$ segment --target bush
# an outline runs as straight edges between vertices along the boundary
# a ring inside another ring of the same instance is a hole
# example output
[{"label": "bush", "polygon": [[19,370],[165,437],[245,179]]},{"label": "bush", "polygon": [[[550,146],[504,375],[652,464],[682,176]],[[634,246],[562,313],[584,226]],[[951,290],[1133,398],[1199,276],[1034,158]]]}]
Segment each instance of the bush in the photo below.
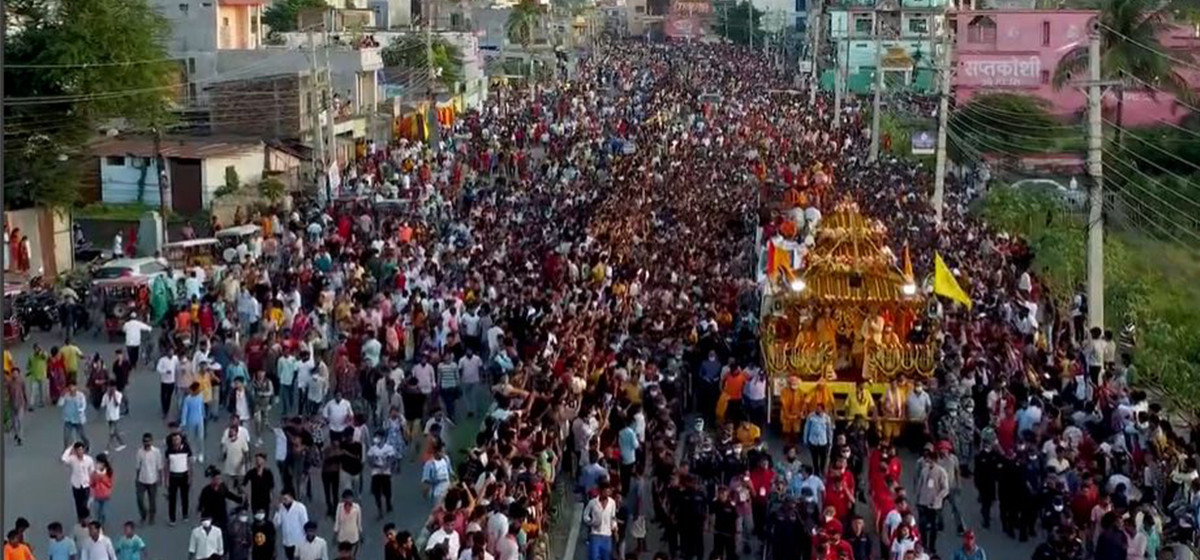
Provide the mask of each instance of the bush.
[{"label": "bush", "polygon": [[[1117,332],[1129,320],[1136,324],[1139,332],[1136,356],[1138,386],[1154,388],[1178,411],[1193,415],[1200,413],[1200,316],[1193,311],[1200,305],[1200,287],[1193,280],[1200,276],[1200,263],[1189,250],[1162,241],[1108,228],[1105,241],[1106,325]],[[1034,252],[1034,268],[1059,305],[1065,307],[1075,288],[1086,281],[1086,224],[1077,216],[1063,211],[1050,192],[999,187],[988,193],[980,213],[992,226],[1023,237]]]}]

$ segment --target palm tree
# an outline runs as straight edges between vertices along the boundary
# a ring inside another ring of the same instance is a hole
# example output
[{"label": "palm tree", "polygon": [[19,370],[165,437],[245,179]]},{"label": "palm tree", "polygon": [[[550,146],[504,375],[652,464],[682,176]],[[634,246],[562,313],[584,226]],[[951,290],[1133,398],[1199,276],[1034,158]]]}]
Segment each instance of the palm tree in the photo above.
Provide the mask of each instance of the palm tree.
[{"label": "palm tree", "polygon": [[[1157,38],[1169,28],[1176,3],[1157,0],[1102,0],[1099,17],[1101,40],[1101,77],[1106,80],[1120,80],[1127,79],[1171,93],[1184,102],[1193,99],[1193,94],[1184,78],[1175,69],[1177,62],[1191,59],[1190,53],[1169,52]],[[1057,90],[1074,78],[1086,75],[1089,62],[1088,46],[1082,45],[1068,52],[1058,63],[1052,83]],[[1117,87],[1117,108],[1116,112],[1117,142],[1121,143],[1122,135],[1125,87]],[[1185,0],[1177,0],[1179,6]]]},{"label": "palm tree", "polygon": [[521,44],[523,48],[527,49],[533,41],[535,31],[540,25],[540,20],[542,13],[542,7],[534,0],[520,0],[522,1],[512,8],[506,23],[506,31],[508,40]]}]

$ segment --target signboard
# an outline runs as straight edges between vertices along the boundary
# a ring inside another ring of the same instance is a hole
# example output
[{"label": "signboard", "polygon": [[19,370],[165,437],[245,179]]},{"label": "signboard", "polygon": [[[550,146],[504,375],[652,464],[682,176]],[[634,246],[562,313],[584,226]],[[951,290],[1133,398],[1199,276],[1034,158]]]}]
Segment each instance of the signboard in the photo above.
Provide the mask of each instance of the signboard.
[{"label": "signboard", "polygon": [[964,55],[959,56],[957,85],[987,87],[1040,87],[1042,83],[1042,59],[1036,55],[1008,56],[984,55]]},{"label": "signboard", "polygon": [[664,30],[667,37],[674,39],[701,38],[705,36],[705,28],[696,17],[688,17],[668,16],[666,20]]},{"label": "signboard", "polygon": [[919,131],[912,134],[911,139],[911,151],[912,155],[934,155],[936,150],[936,133],[929,131]]},{"label": "signboard", "polygon": [[670,13],[677,15],[709,15],[713,13],[712,3],[700,1],[675,1],[670,6]]},{"label": "signboard", "polygon": [[798,73],[804,74],[811,73],[813,64],[811,60],[800,60],[798,64]]}]

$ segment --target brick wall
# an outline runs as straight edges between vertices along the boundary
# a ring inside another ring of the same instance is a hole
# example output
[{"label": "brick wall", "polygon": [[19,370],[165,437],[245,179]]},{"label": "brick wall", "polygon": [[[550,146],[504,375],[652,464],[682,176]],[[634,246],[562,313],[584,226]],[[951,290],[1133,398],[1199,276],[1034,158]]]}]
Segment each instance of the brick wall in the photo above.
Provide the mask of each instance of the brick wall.
[{"label": "brick wall", "polygon": [[309,116],[305,109],[305,98],[311,89],[312,79],[306,74],[291,74],[243,80],[237,80],[218,83],[210,87],[211,127],[214,134],[244,135],[265,138],[297,138],[310,127]]}]

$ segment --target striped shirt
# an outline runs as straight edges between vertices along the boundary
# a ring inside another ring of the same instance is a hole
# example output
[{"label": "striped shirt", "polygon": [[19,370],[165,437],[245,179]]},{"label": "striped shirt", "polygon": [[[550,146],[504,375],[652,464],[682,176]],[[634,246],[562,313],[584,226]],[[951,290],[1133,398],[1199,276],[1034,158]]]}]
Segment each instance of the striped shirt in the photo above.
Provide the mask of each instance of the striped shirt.
[{"label": "striped shirt", "polygon": [[439,387],[443,389],[451,389],[459,387],[460,383],[459,365],[453,362],[443,362],[437,366],[437,372]]}]

